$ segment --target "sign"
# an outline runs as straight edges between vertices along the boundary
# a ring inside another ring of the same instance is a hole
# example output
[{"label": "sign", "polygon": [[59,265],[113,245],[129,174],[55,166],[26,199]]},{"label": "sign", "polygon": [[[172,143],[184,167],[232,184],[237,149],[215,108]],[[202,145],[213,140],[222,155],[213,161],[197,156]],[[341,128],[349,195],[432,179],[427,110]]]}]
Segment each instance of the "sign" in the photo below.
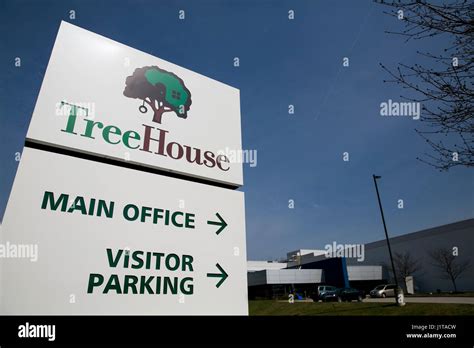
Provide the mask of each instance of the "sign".
[{"label": "sign", "polygon": [[241,151],[240,104],[239,90],[148,54],[134,49],[62,21],[52,52],[27,134],[29,141],[48,145],[202,179],[237,187],[243,185],[242,164],[232,159]]},{"label": "sign", "polygon": [[36,257],[5,257],[2,261],[2,314],[101,314],[216,315],[223,314],[248,315],[244,199],[244,193],[186,181],[25,147],[3,221],[2,231],[3,245],[10,247],[30,246],[38,248]]}]

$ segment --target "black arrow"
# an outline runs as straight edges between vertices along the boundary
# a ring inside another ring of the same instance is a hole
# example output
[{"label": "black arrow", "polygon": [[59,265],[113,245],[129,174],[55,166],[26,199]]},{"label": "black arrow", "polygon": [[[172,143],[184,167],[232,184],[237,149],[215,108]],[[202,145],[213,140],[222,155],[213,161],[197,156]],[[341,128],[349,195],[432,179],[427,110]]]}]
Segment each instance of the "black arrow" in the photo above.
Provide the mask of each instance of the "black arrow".
[{"label": "black arrow", "polygon": [[207,273],[207,277],[214,277],[221,278],[219,282],[216,284],[216,288],[219,288],[222,284],[228,277],[228,275],[221,266],[217,263],[216,262],[216,267],[219,269],[220,273]]},{"label": "black arrow", "polygon": [[228,226],[224,219],[223,219],[219,213],[217,213],[215,214],[220,221],[207,221],[207,224],[212,225],[216,225],[221,227],[216,231],[217,236],[218,235]]}]

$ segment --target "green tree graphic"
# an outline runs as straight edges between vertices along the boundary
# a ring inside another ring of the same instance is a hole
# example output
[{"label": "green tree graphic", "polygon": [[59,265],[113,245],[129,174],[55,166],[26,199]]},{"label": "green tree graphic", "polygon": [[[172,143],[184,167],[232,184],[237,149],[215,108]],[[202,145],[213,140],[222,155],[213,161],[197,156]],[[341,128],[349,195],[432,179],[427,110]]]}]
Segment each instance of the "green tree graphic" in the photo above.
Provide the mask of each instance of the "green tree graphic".
[{"label": "green tree graphic", "polygon": [[184,84],[183,80],[174,74],[164,70],[156,66],[148,66],[135,69],[134,73],[126,78],[126,85],[123,93],[126,97],[139,99],[144,102],[138,109],[144,114],[147,110],[145,103],[149,105],[154,112],[153,122],[161,123],[163,113],[173,111],[179,118],[187,118],[187,112],[189,111],[191,103],[191,94]]}]

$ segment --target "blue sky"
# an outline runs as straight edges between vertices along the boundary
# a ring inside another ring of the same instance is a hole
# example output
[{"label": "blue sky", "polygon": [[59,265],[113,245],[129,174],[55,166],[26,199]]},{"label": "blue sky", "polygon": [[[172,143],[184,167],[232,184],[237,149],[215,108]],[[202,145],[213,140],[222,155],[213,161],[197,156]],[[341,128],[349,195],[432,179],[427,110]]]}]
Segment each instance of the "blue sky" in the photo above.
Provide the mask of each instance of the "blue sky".
[{"label": "blue sky", "polygon": [[[399,87],[382,82],[388,77],[378,64],[395,67],[397,63],[423,63],[416,50],[438,52],[448,45],[447,38],[409,43],[383,31],[401,29],[401,22],[382,13],[385,8],[370,1],[227,1],[31,1],[0,1],[0,62],[0,122],[1,127],[0,150],[0,217],[3,215],[18,164],[14,153],[21,152],[28,126],[60,21],[64,20],[241,89],[242,135],[244,148],[258,150],[258,165],[254,168],[245,165],[243,189],[246,193],[247,241],[249,259],[278,259],[288,251],[300,248],[323,248],[326,243],[362,243],[384,238],[383,231],[372,179],[373,172],[381,176],[380,188],[390,235],[397,235],[473,217],[474,199],[474,172],[464,167],[441,173],[415,159],[428,148],[413,129],[421,124],[408,118],[380,117],[380,103],[389,99],[398,100],[403,93]],[[22,68],[14,68],[14,57],[22,57]],[[350,57],[350,67],[342,67],[342,57]],[[177,19],[180,8],[187,13],[184,21]],[[233,57],[240,57],[240,68],[233,67]],[[288,115],[288,104],[295,105],[295,115]],[[397,199],[404,199],[404,209],[397,209]],[[349,152],[350,162],[343,162],[341,154]],[[295,10],[295,20],[288,20],[289,9]],[[76,20],[68,19],[69,9],[76,12]],[[295,209],[288,209],[289,199],[294,199]]]}]

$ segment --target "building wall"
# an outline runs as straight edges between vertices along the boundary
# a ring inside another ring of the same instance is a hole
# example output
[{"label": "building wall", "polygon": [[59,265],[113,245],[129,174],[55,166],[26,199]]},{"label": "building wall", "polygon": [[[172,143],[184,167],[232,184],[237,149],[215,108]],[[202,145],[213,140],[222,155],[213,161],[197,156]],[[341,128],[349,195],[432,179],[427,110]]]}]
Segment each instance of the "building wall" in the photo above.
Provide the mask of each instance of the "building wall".
[{"label": "building wall", "polygon": [[347,265],[348,278],[352,283],[352,281],[375,280],[379,280],[383,279],[382,266],[373,266]]},{"label": "building wall", "polygon": [[[456,246],[459,251],[459,261],[470,260],[472,266],[456,281],[458,291],[474,291],[474,219],[470,219],[459,222],[404,235],[390,239],[393,254],[408,252],[413,259],[419,260],[422,269],[414,274],[415,289],[418,291],[429,292],[439,289],[443,291],[452,291],[453,287],[451,281],[440,277],[441,273],[433,266],[433,262],[428,253],[437,248],[448,248],[451,250]],[[391,266],[386,241],[383,240],[371,243],[365,245],[365,259],[363,263],[356,262],[355,260],[348,260],[348,265],[382,265]]]},{"label": "building wall", "polygon": [[282,270],[265,270],[247,273],[248,281],[248,286],[253,286],[269,284],[317,284],[322,282],[322,275],[323,271],[320,269],[307,269],[303,270],[295,269],[284,269]]},{"label": "building wall", "polygon": [[319,269],[283,269],[281,270],[267,270],[248,272],[249,300],[250,299],[267,298],[282,299],[287,299],[289,293],[295,293],[299,296],[308,297],[316,291],[316,285],[322,283],[323,271]]},{"label": "building wall", "polygon": [[287,260],[289,260],[297,262],[299,258],[304,257],[302,256],[308,255],[315,256],[325,254],[325,250],[315,249],[300,249],[292,251],[291,251],[287,253]]},{"label": "building wall", "polygon": [[[257,262],[249,261],[249,289],[253,286],[265,288],[275,294],[276,284],[280,284],[283,288],[288,284],[302,284],[307,281],[312,284],[323,283],[342,287],[347,285],[347,280],[352,287],[368,291],[377,285],[393,281],[388,271],[391,267],[386,241],[380,240],[365,245],[365,259],[362,263],[353,258],[346,258],[343,263],[341,258],[327,258],[323,255],[308,249],[297,251],[301,254],[296,261],[288,261],[288,263]],[[445,291],[453,291],[453,285],[449,279],[442,279],[443,274],[435,267],[428,253],[436,248],[447,248],[453,251],[453,247],[457,247],[459,252],[458,261],[470,260],[471,266],[456,282],[458,291],[474,291],[474,218],[396,237],[390,239],[393,253],[409,253],[411,257],[419,262],[420,270],[413,274],[416,292],[434,292],[438,289]],[[321,271],[320,279],[308,280],[297,279],[297,274],[311,269]],[[281,277],[278,273],[269,276],[268,271],[254,272],[263,269],[274,272],[281,272],[293,271],[292,276],[289,272]],[[286,266],[289,269],[277,270]],[[291,251],[288,255],[293,255],[296,253]]]},{"label": "building wall", "polygon": [[346,262],[345,258],[322,258],[320,260],[303,264],[303,265],[298,266],[299,270],[312,269],[318,269],[324,271],[323,276],[324,274],[323,283],[338,287],[349,287],[349,282],[346,267]]},{"label": "building wall", "polygon": [[264,270],[269,269],[274,269],[278,270],[279,269],[283,269],[287,267],[287,263],[276,262],[266,261],[247,261],[247,270],[248,272],[252,272]]}]

